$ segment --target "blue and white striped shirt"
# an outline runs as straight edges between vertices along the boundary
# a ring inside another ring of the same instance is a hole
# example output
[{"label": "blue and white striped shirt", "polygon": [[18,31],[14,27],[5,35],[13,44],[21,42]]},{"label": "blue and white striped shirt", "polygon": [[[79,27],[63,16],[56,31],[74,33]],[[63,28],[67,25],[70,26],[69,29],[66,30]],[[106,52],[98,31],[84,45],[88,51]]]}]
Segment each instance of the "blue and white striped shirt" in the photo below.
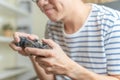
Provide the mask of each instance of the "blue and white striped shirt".
[{"label": "blue and white striped shirt", "polygon": [[76,32],[72,34],[66,34],[64,30],[64,24],[60,22],[48,22],[47,26],[46,33],[47,38],[51,38],[52,39],[61,46],[64,51],[76,62],[87,69],[99,74],[105,74],[103,75],[112,74],[120,74],[120,12],[117,11],[104,6],[100,6],[95,4],[92,4],[92,10],[83,26]]}]

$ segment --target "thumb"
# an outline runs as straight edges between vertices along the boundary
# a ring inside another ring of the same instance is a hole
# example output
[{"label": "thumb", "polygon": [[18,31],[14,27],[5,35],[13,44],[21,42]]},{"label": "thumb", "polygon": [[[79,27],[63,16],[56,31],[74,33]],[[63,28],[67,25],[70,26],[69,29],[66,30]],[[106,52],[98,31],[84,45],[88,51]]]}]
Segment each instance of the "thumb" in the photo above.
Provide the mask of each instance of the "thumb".
[{"label": "thumb", "polygon": [[52,49],[58,47],[59,45],[52,40],[50,39],[42,39],[42,42],[45,43],[51,47]]}]

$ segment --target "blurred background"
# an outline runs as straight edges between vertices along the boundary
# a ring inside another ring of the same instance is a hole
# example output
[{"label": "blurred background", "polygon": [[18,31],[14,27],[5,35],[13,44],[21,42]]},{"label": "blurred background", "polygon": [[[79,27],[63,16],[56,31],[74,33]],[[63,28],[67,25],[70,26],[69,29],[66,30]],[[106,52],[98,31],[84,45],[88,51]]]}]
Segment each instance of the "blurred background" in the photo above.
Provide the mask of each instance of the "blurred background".
[{"label": "blurred background", "polygon": [[[41,38],[45,37],[44,36],[45,25],[48,19],[47,18],[39,9],[36,4],[31,1],[33,0],[0,0],[0,80],[37,80],[34,78],[36,75],[32,65],[28,58],[20,55],[16,52],[11,49],[8,45],[12,39],[12,35],[15,31],[24,32],[32,34],[36,34],[37,35]],[[84,2],[96,3],[99,4],[107,6],[115,9],[120,10],[120,1],[118,0],[112,1],[114,0],[84,0]]]}]

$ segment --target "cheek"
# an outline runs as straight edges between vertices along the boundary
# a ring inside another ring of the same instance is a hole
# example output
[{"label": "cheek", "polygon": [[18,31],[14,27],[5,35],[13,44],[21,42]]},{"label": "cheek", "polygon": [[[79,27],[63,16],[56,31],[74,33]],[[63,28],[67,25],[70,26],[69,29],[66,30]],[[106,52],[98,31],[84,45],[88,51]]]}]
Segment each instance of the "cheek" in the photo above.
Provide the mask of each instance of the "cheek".
[{"label": "cheek", "polygon": [[42,12],[43,12],[43,9],[41,4],[39,3],[37,3],[37,5]]},{"label": "cheek", "polygon": [[64,7],[63,4],[61,4],[60,2],[55,4],[57,5],[55,6],[57,11],[59,12],[63,12],[64,11]]}]

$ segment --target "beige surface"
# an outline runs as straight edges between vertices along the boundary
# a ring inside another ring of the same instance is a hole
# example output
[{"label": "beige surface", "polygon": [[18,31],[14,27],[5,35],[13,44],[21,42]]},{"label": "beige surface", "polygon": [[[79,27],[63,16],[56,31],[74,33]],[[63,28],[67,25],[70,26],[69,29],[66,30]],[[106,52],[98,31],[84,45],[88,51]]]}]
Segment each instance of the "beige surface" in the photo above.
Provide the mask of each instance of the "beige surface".
[{"label": "beige surface", "polygon": [[45,37],[44,36],[45,26],[48,19],[47,18],[39,9],[36,4],[33,4],[33,16],[32,14],[33,20],[33,33],[37,35],[41,38]]},{"label": "beige surface", "polygon": [[16,56],[15,51],[14,53],[12,49],[10,49],[10,48],[8,44],[9,43],[4,43],[0,42],[0,70],[2,70],[9,67],[14,67],[16,64]]},{"label": "beige surface", "polygon": [[[5,42],[0,40],[0,71],[8,67],[12,67],[16,66],[16,55],[14,51],[10,48],[8,43]],[[15,28],[16,24],[16,18],[13,16],[9,16],[5,14],[5,15],[0,15],[0,17],[3,16],[1,17],[5,20],[2,22],[3,24],[8,22],[11,23]],[[7,3],[13,4],[14,5],[16,0],[5,0],[9,2]],[[1,34],[0,37],[2,34],[1,32]],[[0,28],[1,30],[1,26]]]}]

